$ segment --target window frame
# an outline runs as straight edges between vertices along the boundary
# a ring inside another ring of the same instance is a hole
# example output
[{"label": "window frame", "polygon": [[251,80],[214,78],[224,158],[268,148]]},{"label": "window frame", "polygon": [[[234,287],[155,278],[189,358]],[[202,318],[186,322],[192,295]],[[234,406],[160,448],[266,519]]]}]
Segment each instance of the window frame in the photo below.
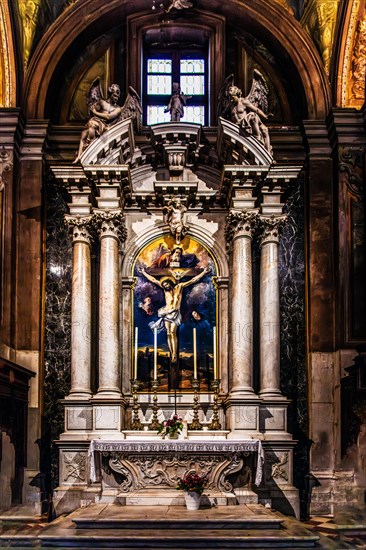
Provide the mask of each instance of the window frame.
[{"label": "window frame", "polygon": [[[193,96],[187,103],[187,107],[204,106],[204,125],[208,125],[209,121],[209,55],[208,48],[199,47],[195,48],[185,48],[177,46],[173,47],[153,47],[145,46],[143,53],[142,90],[143,124],[147,125],[148,106],[167,106],[171,95],[159,94],[148,94],[148,74],[161,75],[171,75],[172,83],[179,82],[182,75],[204,75],[204,94],[198,94]],[[148,59],[171,59],[172,63],[172,73],[152,73],[148,72]],[[182,59],[204,59],[204,73],[181,73],[180,64]],[[188,95],[183,88],[182,92]],[[184,116],[182,122],[186,121]]]}]

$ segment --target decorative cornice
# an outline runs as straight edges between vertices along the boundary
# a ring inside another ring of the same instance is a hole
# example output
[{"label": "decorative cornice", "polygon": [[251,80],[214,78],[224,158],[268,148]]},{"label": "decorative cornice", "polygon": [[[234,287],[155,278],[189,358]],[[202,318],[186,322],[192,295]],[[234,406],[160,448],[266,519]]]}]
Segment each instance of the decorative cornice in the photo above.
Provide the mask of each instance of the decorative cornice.
[{"label": "decorative cornice", "polygon": [[252,238],[254,232],[259,226],[259,215],[257,211],[249,211],[241,212],[231,211],[226,219],[225,236],[229,243],[233,241],[238,235],[240,232],[240,236]]}]

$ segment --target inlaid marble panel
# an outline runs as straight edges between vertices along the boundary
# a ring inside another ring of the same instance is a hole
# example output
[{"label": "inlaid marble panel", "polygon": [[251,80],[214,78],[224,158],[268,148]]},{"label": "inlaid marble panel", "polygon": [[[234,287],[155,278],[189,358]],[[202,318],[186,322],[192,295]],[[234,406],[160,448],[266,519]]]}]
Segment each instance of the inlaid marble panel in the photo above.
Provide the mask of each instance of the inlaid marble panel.
[{"label": "inlaid marble panel", "polygon": [[63,430],[64,418],[63,407],[57,402],[69,393],[70,385],[71,333],[71,285],[72,247],[67,228],[64,223],[64,215],[67,211],[65,193],[52,180],[47,183],[46,235],[46,280],[45,313],[44,398],[44,431],[46,440],[44,447],[45,454],[46,480],[55,488],[58,484],[58,450],[51,444]]}]

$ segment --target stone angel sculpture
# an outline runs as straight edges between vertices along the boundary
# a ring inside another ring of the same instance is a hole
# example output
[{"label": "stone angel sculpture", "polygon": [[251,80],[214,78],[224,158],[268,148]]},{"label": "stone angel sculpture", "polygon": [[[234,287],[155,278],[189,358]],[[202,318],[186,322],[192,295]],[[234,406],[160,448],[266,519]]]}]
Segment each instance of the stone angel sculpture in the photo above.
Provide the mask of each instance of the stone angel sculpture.
[{"label": "stone angel sculpture", "polygon": [[188,8],[193,7],[193,3],[189,0],[170,0],[170,4],[166,10],[164,12],[168,13],[174,8],[179,10]]},{"label": "stone angel sculpture", "polygon": [[262,74],[255,68],[253,75],[253,79],[251,89],[248,95],[243,98],[241,89],[234,85],[234,78],[232,74],[226,79],[219,95],[219,100],[218,115],[228,119],[239,126],[262,142],[269,153],[272,154],[272,148],[270,143],[269,130],[262,120],[267,120],[273,115],[268,113],[268,95],[269,91],[267,83]]},{"label": "stone angel sculpture", "polygon": [[130,85],[129,92],[123,106],[118,105],[120,94],[120,88],[118,84],[112,84],[108,89],[108,97],[104,99],[101,88],[100,78],[98,77],[93,83],[88,94],[87,104],[89,109],[90,117],[81,135],[79,147],[77,155],[74,164],[80,160],[82,154],[93,141],[100,136],[111,126],[120,121],[131,117],[134,121],[137,134],[141,129],[142,110],[139,95]]}]

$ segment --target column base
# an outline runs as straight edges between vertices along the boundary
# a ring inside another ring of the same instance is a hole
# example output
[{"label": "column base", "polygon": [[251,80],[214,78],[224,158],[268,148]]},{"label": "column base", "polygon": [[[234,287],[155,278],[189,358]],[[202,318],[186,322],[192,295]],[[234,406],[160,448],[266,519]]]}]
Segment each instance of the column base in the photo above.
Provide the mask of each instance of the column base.
[{"label": "column base", "polygon": [[261,390],[259,393],[259,397],[264,400],[283,400],[287,398],[283,396],[283,395],[279,389],[273,388],[267,388],[269,389]]},{"label": "column base", "polygon": [[98,398],[102,399],[107,398],[116,398],[114,399],[122,398],[122,394],[120,390],[115,388],[106,388],[102,389],[99,389],[97,393],[95,394],[94,398]]},{"label": "column base", "polygon": [[91,391],[88,391],[77,389],[72,391],[63,399],[72,401],[81,400],[85,400],[90,399],[93,395]]}]

